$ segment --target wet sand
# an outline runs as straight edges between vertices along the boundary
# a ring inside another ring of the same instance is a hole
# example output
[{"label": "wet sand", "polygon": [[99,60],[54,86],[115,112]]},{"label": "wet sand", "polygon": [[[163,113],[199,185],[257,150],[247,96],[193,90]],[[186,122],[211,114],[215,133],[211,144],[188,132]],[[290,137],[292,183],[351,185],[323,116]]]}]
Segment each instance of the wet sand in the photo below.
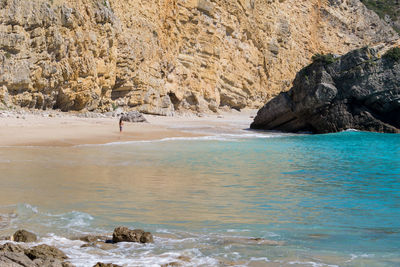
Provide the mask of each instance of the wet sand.
[{"label": "wet sand", "polygon": [[166,138],[183,137],[197,137],[206,135],[210,132],[227,131],[249,127],[256,110],[247,110],[240,112],[228,112],[221,114],[211,114],[200,117],[193,115],[184,115],[171,117],[167,117],[148,115],[145,116],[149,123],[124,123],[123,132],[119,132],[118,117],[94,118],[86,118],[78,117],[73,114],[63,113],[56,113],[56,116],[52,115],[34,114],[27,112],[20,116],[15,115],[8,117],[0,117],[0,146],[70,146],[86,144],[102,144],[114,142],[120,142],[146,140],[157,140]]}]

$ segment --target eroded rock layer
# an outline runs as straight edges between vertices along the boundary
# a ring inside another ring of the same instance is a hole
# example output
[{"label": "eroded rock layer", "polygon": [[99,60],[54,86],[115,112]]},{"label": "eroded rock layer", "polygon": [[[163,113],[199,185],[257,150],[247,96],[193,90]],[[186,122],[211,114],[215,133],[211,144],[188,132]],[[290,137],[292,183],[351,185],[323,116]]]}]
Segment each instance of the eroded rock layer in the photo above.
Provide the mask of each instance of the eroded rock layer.
[{"label": "eroded rock layer", "polygon": [[368,10],[357,0],[311,0],[307,1],[283,0],[126,0],[51,0],[0,0],[0,103],[40,109],[58,108],[64,111],[72,110],[109,111],[121,106],[147,113],[170,115],[177,110],[189,110],[195,112],[215,111],[221,107],[240,109],[246,107],[259,108],[265,100],[289,88],[296,72],[309,63],[311,56],[317,52],[323,53],[332,52],[341,54],[357,47],[391,41],[398,38],[397,34],[380,20],[376,14]]},{"label": "eroded rock layer", "polygon": [[395,48],[395,52],[385,54],[381,59],[377,55],[377,49],[365,48],[355,50],[335,60],[327,58],[326,63],[322,58],[299,72],[290,91],[281,93],[270,101],[259,111],[250,128],[257,129],[276,130],[288,132],[295,132],[304,131],[316,133],[322,133],[337,132],[349,129],[393,133],[400,133],[400,48]]}]

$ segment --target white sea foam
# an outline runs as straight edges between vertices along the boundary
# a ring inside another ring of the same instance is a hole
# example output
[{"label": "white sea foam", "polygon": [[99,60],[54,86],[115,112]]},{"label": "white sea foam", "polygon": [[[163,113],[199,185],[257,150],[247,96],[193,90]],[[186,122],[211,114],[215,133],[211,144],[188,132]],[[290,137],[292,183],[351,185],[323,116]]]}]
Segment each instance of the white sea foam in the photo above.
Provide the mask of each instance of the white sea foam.
[{"label": "white sea foam", "polygon": [[374,254],[367,254],[363,253],[365,254],[350,254],[351,259],[350,259],[345,262],[350,262],[356,259],[361,258],[373,258],[374,256]]},{"label": "white sea foam", "polygon": [[39,212],[38,209],[38,207],[30,205],[31,204],[24,203],[23,202],[22,207],[36,214]]},{"label": "white sea foam", "polygon": [[231,134],[219,134],[202,136],[192,137],[171,137],[159,139],[149,140],[127,141],[116,142],[112,142],[104,144],[89,144],[77,145],[74,147],[85,147],[108,146],[113,146],[135,144],[152,143],[163,142],[186,141],[221,141],[223,142],[228,141],[230,142],[239,141],[242,139],[257,139],[278,138],[290,136],[295,136],[294,134],[278,133],[249,133],[245,133]]},{"label": "white sea foam", "polygon": [[359,130],[350,128],[350,129],[343,130],[342,132],[359,132]]},{"label": "white sea foam", "polygon": [[250,262],[255,261],[259,261],[270,262],[270,260],[266,257],[251,257]]},{"label": "white sea foam", "polygon": [[292,261],[288,262],[288,264],[293,265],[303,265],[317,267],[340,267],[337,265],[332,265],[323,263],[319,263],[310,261],[306,262],[298,261]]},{"label": "white sea foam", "polygon": [[245,229],[228,229],[225,231],[229,233],[236,232],[248,232],[251,230]]}]

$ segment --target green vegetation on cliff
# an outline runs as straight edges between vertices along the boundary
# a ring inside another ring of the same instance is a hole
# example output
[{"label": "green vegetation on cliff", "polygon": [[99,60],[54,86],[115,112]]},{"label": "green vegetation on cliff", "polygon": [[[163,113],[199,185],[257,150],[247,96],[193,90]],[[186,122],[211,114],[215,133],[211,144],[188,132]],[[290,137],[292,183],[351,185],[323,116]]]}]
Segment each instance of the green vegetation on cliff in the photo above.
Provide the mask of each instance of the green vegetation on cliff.
[{"label": "green vegetation on cliff", "polygon": [[[362,0],[360,1],[368,7],[366,8],[368,8],[376,12],[381,18],[385,18],[386,14],[390,17],[392,21],[396,21],[400,20],[400,0]],[[400,32],[400,28],[399,28],[395,26],[394,27],[398,32]]]},{"label": "green vegetation on cliff", "polygon": [[392,48],[385,53],[383,57],[386,58],[390,59],[394,61],[399,61],[400,59],[400,49],[399,47],[395,47],[393,48]]},{"label": "green vegetation on cliff", "polygon": [[312,58],[313,63],[314,63],[318,62],[324,64],[322,65],[327,65],[335,62],[335,56],[332,54],[325,54],[327,55],[316,53],[318,54],[313,55]]},{"label": "green vegetation on cliff", "polygon": [[397,20],[397,19],[400,15],[400,1],[398,0],[361,0],[361,2],[365,4],[369,9],[373,10],[383,19],[385,15],[389,15],[393,20]]}]

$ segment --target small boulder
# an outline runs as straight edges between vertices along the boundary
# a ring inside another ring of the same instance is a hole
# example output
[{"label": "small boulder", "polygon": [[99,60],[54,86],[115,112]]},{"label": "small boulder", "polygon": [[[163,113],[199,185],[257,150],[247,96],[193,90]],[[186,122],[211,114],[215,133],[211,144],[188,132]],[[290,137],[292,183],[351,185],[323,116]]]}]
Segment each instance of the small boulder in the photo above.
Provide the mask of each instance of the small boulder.
[{"label": "small boulder", "polygon": [[107,264],[105,263],[98,262],[97,264],[92,267],[120,267],[122,266],[118,265],[110,263]]},{"label": "small boulder", "polygon": [[94,242],[90,242],[85,244],[81,246],[81,248],[90,247],[101,248],[99,249],[105,250],[109,250],[117,248],[117,246],[115,244],[107,243],[100,241],[96,241]]},{"label": "small boulder", "polygon": [[99,241],[106,242],[109,238],[108,236],[102,235],[83,235],[85,236],[80,236],[72,238],[74,240],[79,240],[90,243]]},{"label": "small boulder", "polygon": [[29,258],[33,260],[38,259],[45,259],[43,260],[50,259],[54,259],[63,260],[67,258],[67,256],[60,250],[54,247],[45,244],[41,244],[43,245],[36,246],[26,250],[25,253]]},{"label": "small boulder", "polygon": [[122,121],[131,122],[147,122],[146,118],[140,113],[137,111],[133,111],[126,113],[122,113],[121,117]]},{"label": "small boulder", "polygon": [[113,233],[113,239],[112,239],[114,243],[123,242],[133,242],[148,243],[153,242],[153,238],[151,233],[149,232],[144,232],[143,230],[139,229],[131,230],[126,227],[116,227]]},{"label": "small boulder", "polygon": [[143,243],[153,243],[153,237],[151,233],[149,232],[144,232],[140,238],[140,242]]},{"label": "small boulder", "polygon": [[37,239],[36,235],[33,233],[29,232],[25,230],[19,230],[15,232],[12,237],[12,241],[19,242],[35,242]]}]

